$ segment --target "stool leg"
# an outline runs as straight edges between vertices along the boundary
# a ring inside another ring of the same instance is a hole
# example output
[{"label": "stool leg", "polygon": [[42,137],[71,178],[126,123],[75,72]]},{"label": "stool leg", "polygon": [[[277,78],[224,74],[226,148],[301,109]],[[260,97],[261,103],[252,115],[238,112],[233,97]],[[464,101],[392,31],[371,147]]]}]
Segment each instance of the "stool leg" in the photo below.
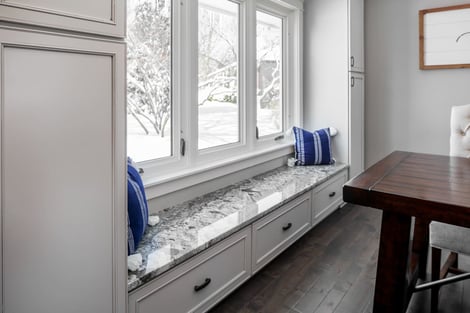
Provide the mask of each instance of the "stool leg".
[{"label": "stool leg", "polygon": [[[436,248],[432,246],[432,250],[431,279],[432,281],[439,280],[440,278],[441,255],[441,249]],[[431,288],[431,313],[437,313],[438,311],[438,302],[439,290],[439,286],[438,286]]]}]

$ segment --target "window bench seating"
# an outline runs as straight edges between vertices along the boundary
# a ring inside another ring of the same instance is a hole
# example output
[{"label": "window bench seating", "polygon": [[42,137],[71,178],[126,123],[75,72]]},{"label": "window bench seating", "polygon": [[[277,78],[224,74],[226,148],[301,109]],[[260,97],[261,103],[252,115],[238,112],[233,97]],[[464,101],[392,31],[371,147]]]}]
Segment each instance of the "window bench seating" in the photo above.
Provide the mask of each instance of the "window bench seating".
[{"label": "window bench seating", "polygon": [[129,313],[172,312],[178,313],[189,312],[205,312],[299,238],[342,204],[342,186],[347,178],[347,165],[340,164],[321,166],[310,166],[282,167],[159,212],[160,224],[148,228],[137,251],[143,255],[143,265],[138,271],[128,273]]}]

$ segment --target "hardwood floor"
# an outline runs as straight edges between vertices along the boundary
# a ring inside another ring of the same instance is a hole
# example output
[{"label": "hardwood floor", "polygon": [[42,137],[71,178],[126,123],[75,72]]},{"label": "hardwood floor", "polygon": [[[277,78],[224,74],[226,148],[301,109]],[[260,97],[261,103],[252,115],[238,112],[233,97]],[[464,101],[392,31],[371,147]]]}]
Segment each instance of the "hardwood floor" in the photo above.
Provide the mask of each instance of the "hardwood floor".
[{"label": "hardwood floor", "polygon": [[[368,313],[372,311],[372,305],[378,248],[381,214],[379,210],[351,205],[346,205],[317,226],[224,300],[211,310],[210,313],[351,313]],[[470,312],[470,280],[442,287],[440,297],[440,312],[459,313]],[[414,295],[409,306],[408,313],[429,313],[429,292],[425,291]],[[461,258],[459,263],[465,268],[470,268],[469,259]]]}]

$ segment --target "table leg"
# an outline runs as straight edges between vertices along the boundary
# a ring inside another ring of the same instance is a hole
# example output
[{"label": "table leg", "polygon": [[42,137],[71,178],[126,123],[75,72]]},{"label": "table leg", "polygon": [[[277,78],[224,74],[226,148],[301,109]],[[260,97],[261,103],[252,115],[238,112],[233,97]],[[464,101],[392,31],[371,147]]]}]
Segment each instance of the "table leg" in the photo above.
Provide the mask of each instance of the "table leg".
[{"label": "table leg", "polygon": [[401,313],[405,312],[408,304],[407,288],[408,289],[406,276],[408,264],[409,248],[411,224],[411,217],[384,211],[382,217],[382,221],[376,281],[373,312],[376,313]]},{"label": "table leg", "polygon": [[418,218],[418,216],[415,220],[413,242],[413,252],[419,254],[419,278],[426,280],[426,270],[428,254],[429,246],[429,228],[430,220],[426,219]]}]

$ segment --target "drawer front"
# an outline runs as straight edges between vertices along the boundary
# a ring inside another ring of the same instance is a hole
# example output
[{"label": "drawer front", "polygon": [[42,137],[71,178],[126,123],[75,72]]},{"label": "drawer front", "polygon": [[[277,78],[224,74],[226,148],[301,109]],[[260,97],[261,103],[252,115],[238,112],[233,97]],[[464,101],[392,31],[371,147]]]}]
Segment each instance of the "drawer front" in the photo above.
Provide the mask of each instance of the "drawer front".
[{"label": "drawer front", "polygon": [[162,312],[169,313],[204,312],[252,275],[250,269],[251,227],[244,230],[232,236],[208,251],[179,266],[155,282],[151,283],[129,295],[129,313],[155,313]]},{"label": "drawer front", "polygon": [[311,228],[311,202],[310,193],[307,193],[293,200],[267,216],[253,224],[253,249],[252,253],[253,257],[253,272],[256,272],[270,261]]},{"label": "drawer front", "polygon": [[316,224],[325,218],[335,210],[337,209],[342,202],[342,187],[346,181],[347,177],[347,172],[345,171],[335,177],[331,179],[314,189],[313,194],[312,206],[313,210],[313,218],[312,225]]}]

